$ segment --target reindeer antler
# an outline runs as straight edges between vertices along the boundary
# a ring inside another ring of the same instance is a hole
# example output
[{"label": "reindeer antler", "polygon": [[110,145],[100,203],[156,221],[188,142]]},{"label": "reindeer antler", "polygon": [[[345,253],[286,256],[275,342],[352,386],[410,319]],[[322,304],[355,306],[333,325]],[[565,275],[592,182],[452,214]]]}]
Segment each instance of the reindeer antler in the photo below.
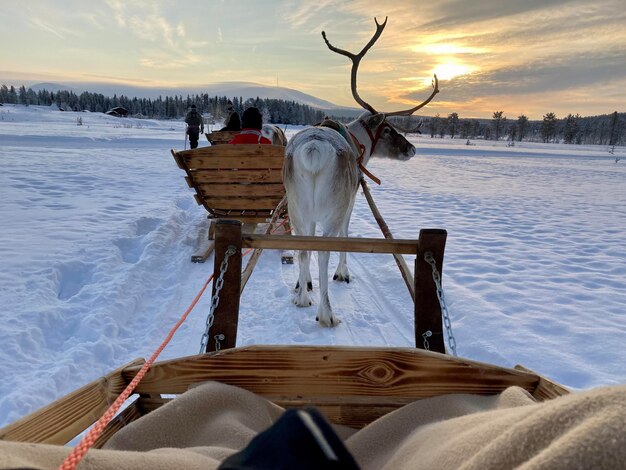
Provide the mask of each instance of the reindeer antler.
[{"label": "reindeer antler", "polygon": [[[356,81],[358,68],[361,60],[367,52],[374,44],[378,39],[382,33],[386,25],[388,16],[383,23],[379,24],[375,16],[376,29],[375,33],[359,54],[354,54],[342,49],[337,48],[331,44],[326,37],[325,31],[322,31],[322,35],[325,42],[329,49],[334,52],[345,56],[351,59],[353,63],[351,73],[351,88],[354,99],[365,109],[371,113],[376,115],[377,111],[360,97],[357,91],[357,85]],[[412,114],[429,103],[439,91],[438,84],[438,79],[435,73],[433,83],[433,91],[429,97],[423,102],[413,108],[406,110],[389,113],[384,113],[388,116],[408,116]]]},{"label": "reindeer antler", "polygon": [[377,114],[377,111],[368,103],[361,99],[357,91],[357,85],[356,81],[358,68],[361,60],[367,52],[375,43],[382,33],[386,25],[388,17],[387,16],[382,24],[378,23],[377,18],[374,18],[376,25],[376,32],[359,54],[354,54],[334,46],[327,40],[325,31],[322,31],[323,38],[329,49],[334,52],[345,56],[351,59],[353,63],[351,73],[351,88],[354,99],[365,109],[373,114]]},{"label": "reindeer antler", "polygon": [[434,74],[434,78],[432,84],[433,90],[431,94],[425,101],[414,107],[403,111],[397,111],[389,113],[385,113],[387,117],[396,116],[407,116],[411,115],[421,108],[428,104],[434,97],[439,91],[438,84],[438,79],[436,74]]}]

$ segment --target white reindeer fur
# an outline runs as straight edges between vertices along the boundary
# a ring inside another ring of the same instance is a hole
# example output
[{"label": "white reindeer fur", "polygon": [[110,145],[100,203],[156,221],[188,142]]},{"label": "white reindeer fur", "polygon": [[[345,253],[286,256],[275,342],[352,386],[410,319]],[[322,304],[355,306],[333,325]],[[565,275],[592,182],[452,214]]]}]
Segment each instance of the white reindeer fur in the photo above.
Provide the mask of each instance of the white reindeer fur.
[{"label": "white reindeer fur", "polygon": [[[337,131],[324,127],[315,127],[303,130],[291,139],[286,149],[286,158],[284,168],[284,182],[287,194],[290,220],[296,235],[311,236],[315,235],[315,228],[318,223],[323,237],[347,236],[349,222],[357,191],[360,174],[354,149]],[[322,326],[336,326],[340,321],[333,313],[328,295],[328,274],[329,252],[318,252],[320,299],[317,311],[317,318]],[[350,123],[347,127],[365,147],[363,166],[369,159],[372,142],[363,126],[368,125],[374,134],[378,127],[384,123],[385,116],[381,114],[372,115],[365,113],[357,120]],[[305,307],[313,305],[307,288],[312,286],[310,271],[310,252],[299,251],[299,278],[293,302],[298,306]],[[342,251],[334,279],[349,282],[349,274],[345,255]],[[409,152],[400,154],[396,150],[392,157],[404,160],[413,156],[415,149],[411,146]],[[385,156],[386,150],[383,138],[376,148],[376,153]]]}]

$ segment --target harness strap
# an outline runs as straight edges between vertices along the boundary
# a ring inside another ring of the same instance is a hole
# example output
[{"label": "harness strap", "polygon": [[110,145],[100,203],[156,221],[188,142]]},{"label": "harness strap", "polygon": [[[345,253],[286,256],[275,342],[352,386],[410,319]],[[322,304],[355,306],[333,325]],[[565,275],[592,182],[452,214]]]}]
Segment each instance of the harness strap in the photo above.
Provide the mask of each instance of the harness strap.
[{"label": "harness strap", "polygon": [[[367,176],[375,183],[380,186],[381,180],[370,172],[363,164],[364,157],[365,151],[365,146],[359,142],[354,134],[350,133],[353,140],[357,146],[360,150],[359,155],[357,159],[357,163],[361,172]],[[366,128],[370,135],[369,129]]]},{"label": "harness strap", "polygon": [[[358,152],[357,163],[360,171],[371,179],[375,183],[380,186],[381,180],[364,167],[363,163],[365,151],[365,147],[356,137],[353,133],[349,132],[346,127],[336,122],[326,118],[324,121],[315,125],[317,127],[328,127],[340,133],[348,142],[350,144],[347,134],[349,134],[352,139],[352,143]],[[365,129],[372,142],[372,148],[369,154],[373,153],[376,144],[380,137],[384,125],[379,126],[376,136],[373,136],[369,128],[363,120],[359,120],[359,122]]]}]

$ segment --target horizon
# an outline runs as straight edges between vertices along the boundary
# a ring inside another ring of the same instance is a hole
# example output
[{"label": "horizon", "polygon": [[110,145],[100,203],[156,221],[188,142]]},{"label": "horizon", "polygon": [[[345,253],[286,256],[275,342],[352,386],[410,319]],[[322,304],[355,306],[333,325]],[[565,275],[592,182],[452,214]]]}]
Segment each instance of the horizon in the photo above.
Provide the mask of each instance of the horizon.
[{"label": "horizon", "polygon": [[20,48],[4,47],[1,77],[10,82],[43,82],[104,83],[147,88],[196,88],[222,82],[248,82],[297,90],[344,107],[357,107],[350,90],[350,60],[327,49],[320,32],[325,30],[331,45],[357,54],[375,33],[374,16],[381,22],[388,16],[387,27],[361,63],[358,78],[359,96],[383,113],[412,107],[428,97],[433,73],[439,74],[440,94],[417,114],[446,116],[455,111],[460,117],[489,119],[495,111],[502,111],[510,119],[523,114],[537,121],[550,111],[561,117],[571,113],[589,116],[622,112],[626,99],[626,13],[618,0],[602,0],[591,6],[581,0],[560,0],[516,2],[491,0],[476,2],[449,0],[426,6],[413,1],[382,7],[371,0],[338,3],[322,0],[313,4],[300,1],[241,2],[235,5],[212,1],[209,5],[189,5],[182,9],[166,1],[125,3],[117,0],[92,2],[88,5],[74,0],[56,1],[53,6],[42,0],[4,2],[0,20],[0,44],[21,44]]}]

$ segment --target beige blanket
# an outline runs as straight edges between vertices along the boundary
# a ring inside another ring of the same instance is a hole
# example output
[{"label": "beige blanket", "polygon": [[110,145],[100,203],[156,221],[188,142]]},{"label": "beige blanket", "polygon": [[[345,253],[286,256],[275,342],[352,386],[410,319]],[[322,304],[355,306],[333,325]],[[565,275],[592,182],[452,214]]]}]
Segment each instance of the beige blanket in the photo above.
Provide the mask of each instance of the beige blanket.
[{"label": "beige blanket", "polygon": [[[449,395],[415,402],[387,415],[356,432],[345,428],[337,430],[362,469],[504,469],[513,468],[536,469],[626,469],[626,385],[576,393],[544,403],[536,403],[523,389],[511,387],[499,396]],[[192,389],[166,405],[122,429],[107,444],[106,449],[90,451],[78,467],[85,469],[160,469],[183,468],[208,470],[216,468],[223,459],[246,446],[255,435],[275,422],[283,410],[270,402],[242,389],[212,382]],[[56,468],[69,451],[67,447],[0,441],[0,468]]]}]

